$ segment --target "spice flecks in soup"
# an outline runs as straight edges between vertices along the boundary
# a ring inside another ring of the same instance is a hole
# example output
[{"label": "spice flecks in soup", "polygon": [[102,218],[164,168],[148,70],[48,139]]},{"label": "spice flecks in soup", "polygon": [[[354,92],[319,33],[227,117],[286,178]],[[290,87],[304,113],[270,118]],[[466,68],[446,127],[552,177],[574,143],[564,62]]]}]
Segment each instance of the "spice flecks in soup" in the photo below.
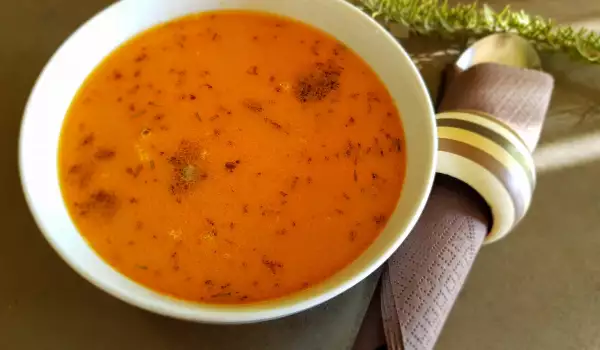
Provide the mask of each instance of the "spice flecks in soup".
[{"label": "spice flecks in soup", "polygon": [[404,176],[403,130],[392,99],[376,75],[360,57],[333,38],[306,25],[283,18],[251,12],[219,12],[179,19],[143,33],[116,50],[90,75],[73,102],[63,125],[59,164],[63,196],[75,224],[94,250],[117,270],[137,282],[163,293],[187,300],[209,303],[236,303],[258,301],[284,296],[325,280],[352,262],[373,242],[392,213],[400,194]]}]

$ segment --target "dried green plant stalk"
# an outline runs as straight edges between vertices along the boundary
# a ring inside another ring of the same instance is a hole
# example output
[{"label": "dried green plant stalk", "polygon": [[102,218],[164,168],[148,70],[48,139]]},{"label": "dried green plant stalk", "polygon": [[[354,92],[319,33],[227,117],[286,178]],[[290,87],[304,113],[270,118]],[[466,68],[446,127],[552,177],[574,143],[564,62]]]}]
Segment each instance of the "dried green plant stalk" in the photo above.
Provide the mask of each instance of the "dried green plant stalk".
[{"label": "dried green plant stalk", "polygon": [[477,2],[467,5],[462,4],[451,6],[447,0],[354,0],[353,2],[374,17],[389,22],[395,22],[405,25],[411,32],[423,35],[437,35],[447,37],[461,37],[478,38],[492,33],[507,32],[516,33],[532,42],[541,51],[563,51],[577,58],[593,63],[600,64],[600,34],[584,28],[576,30],[571,27],[557,25],[551,20],[527,14],[523,11],[513,11],[507,6],[501,12],[496,12],[487,5],[480,6]]}]

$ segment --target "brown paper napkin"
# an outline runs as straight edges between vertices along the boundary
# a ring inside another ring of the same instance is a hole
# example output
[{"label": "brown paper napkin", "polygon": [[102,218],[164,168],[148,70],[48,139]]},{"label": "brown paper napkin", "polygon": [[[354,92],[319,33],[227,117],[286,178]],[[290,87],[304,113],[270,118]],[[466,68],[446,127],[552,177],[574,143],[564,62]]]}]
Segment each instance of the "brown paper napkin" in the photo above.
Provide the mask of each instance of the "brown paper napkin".
[{"label": "brown paper napkin", "polygon": [[534,70],[511,67],[492,63],[483,63],[472,67],[466,71],[461,73],[455,71],[447,74],[447,85],[443,92],[443,96],[438,108],[439,112],[462,110],[480,111],[495,117],[508,125],[521,136],[532,152],[540,137],[543,122],[549,105],[553,87],[553,79],[549,74]]},{"label": "brown paper napkin", "polygon": [[[413,231],[384,267],[381,283],[380,302],[374,298],[358,336],[354,349],[361,350],[387,349],[392,350],[425,350],[432,349],[464,283],[491,224],[490,212],[484,200],[470,187],[458,180],[442,175],[437,175],[427,206]],[[477,65],[463,72],[450,70],[439,108],[440,112],[457,110],[478,111],[492,116],[510,126],[525,142],[530,150],[534,149],[539,138],[553,88],[553,78],[547,74],[537,71],[486,63]],[[383,326],[384,332],[377,331]]]}]

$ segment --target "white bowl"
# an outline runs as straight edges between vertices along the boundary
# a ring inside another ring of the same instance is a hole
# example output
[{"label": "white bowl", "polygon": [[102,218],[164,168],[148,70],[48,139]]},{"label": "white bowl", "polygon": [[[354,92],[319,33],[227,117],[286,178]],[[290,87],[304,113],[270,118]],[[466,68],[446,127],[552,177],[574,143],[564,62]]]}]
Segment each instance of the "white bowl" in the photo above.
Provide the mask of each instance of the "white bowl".
[{"label": "white bowl", "polygon": [[[437,144],[434,114],[427,91],[418,71],[400,45],[375,21],[343,0],[124,0],[111,6],[80,27],[58,50],[43,70],[32,92],[23,117],[20,139],[20,170],[25,196],[35,219],[46,238],[63,259],[82,276],[105,291],[129,303],[150,311],[182,319],[223,324],[257,322],[281,317],[299,312],[331,299],[358,283],[384,263],[410,233],[424,206],[433,182]],[[365,59],[384,82],[399,108],[405,132],[407,167],[404,188],[396,208],[385,229],[371,246],[353,263],[324,282],[306,290],[280,299],[245,305],[220,306],[200,304],[178,300],[155,292],[130,280],[116,271],[99,257],[79,234],[68,213],[61,195],[57,165],[59,137],[64,117],[74,96],[82,83],[97,64],[114,49],[133,36],[160,23],[193,13],[220,9],[248,9],[265,11],[294,18],[330,33]]]}]

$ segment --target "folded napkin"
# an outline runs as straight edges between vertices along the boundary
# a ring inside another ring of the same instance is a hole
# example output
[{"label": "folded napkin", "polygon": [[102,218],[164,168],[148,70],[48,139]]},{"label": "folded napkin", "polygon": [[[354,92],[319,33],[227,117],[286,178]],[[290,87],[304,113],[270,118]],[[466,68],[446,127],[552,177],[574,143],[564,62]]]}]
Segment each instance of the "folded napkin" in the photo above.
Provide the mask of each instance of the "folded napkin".
[{"label": "folded napkin", "polygon": [[[388,349],[393,350],[427,350],[432,349],[468,275],[477,254],[485,241],[491,241],[491,232],[497,232],[494,240],[507,233],[506,227],[512,228],[525,213],[535,184],[535,171],[522,152],[532,152],[538,142],[553,88],[553,78],[544,72],[490,63],[481,63],[461,72],[453,65],[446,73],[446,82],[438,108],[439,112],[458,112],[456,119],[464,118],[453,124],[446,121],[443,125],[465,130],[445,133],[457,139],[440,139],[440,151],[450,143],[462,144],[464,153],[455,154],[460,158],[470,158],[467,162],[481,163],[482,167],[490,171],[491,180],[503,184],[512,207],[506,204],[500,209],[493,194],[477,192],[474,183],[462,177],[439,174],[439,168],[429,200],[419,221],[405,241],[383,268],[380,287],[376,292],[355,343],[354,350]],[[486,159],[494,161],[494,151],[515,157],[494,167],[482,163]],[[525,185],[515,180],[515,171],[529,176],[529,184]],[[502,134],[515,142],[503,146],[497,135]],[[490,145],[489,153],[485,148],[473,151],[474,146],[485,142]],[[499,129],[477,131],[488,122]],[[527,164],[532,169],[516,169],[512,164]],[[481,119],[479,124],[467,121],[472,117]],[[496,229],[502,221],[505,229]],[[468,136],[473,138],[468,140],[459,139]],[[523,200],[519,196],[530,196]],[[526,173],[533,170],[533,175]],[[517,186],[531,187],[526,189]]]}]

